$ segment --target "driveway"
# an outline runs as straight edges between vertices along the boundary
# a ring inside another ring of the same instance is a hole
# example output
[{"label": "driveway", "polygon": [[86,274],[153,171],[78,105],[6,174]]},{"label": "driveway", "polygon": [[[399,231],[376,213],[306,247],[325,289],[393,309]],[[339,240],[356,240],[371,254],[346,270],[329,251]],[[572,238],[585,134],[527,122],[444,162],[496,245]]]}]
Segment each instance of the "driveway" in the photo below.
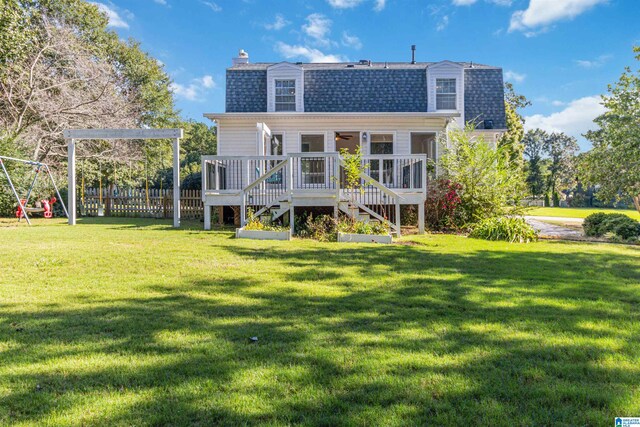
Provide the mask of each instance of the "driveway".
[{"label": "driveway", "polygon": [[584,238],[584,234],[580,231],[545,222],[543,221],[556,221],[560,222],[581,224],[584,220],[580,218],[545,217],[529,216],[525,216],[525,220],[535,229],[538,231],[541,238],[575,240]]}]

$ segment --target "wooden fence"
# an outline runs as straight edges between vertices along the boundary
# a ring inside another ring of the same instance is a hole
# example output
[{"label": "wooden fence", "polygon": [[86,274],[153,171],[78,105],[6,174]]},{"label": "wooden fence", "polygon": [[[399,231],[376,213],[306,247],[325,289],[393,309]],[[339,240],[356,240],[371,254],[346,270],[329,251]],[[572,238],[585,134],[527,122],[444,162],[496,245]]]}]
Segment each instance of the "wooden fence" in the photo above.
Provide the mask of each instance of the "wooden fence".
[{"label": "wooden fence", "polygon": [[[132,217],[173,218],[173,189],[149,189],[147,193],[146,189],[122,189],[118,190],[103,188],[101,196],[99,188],[86,188],[83,194],[79,195],[78,205],[81,216],[109,216]],[[202,219],[204,211],[200,190],[181,190],[180,216],[185,219]]]}]

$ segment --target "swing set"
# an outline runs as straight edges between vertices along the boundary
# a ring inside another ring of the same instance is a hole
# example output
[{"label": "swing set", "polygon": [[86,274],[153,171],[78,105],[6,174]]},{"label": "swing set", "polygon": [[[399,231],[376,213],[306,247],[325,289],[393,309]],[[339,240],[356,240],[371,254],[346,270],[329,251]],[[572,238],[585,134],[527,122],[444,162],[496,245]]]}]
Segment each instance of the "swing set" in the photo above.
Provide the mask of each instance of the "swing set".
[{"label": "swing set", "polygon": [[[28,224],[31,225],[29,214],[36,213],[41,213],[46,218],[53,218],[53,203],[60,202],[67,218],[69,215],[49,167],[47,164],[39,162],[3,156],[0,156],[0,164],[14,196],[18,203],[16,214],[19,222],[24,217]],[[16,162],[34,167],[34,174],[25,196],[21,198],[15,187],[8,171],[5,165],[6,161]],[[46,173],[48,176],[57,196],[49,199],[38,200],[34,206],[29,205],[33,190],[41,173]]]}]

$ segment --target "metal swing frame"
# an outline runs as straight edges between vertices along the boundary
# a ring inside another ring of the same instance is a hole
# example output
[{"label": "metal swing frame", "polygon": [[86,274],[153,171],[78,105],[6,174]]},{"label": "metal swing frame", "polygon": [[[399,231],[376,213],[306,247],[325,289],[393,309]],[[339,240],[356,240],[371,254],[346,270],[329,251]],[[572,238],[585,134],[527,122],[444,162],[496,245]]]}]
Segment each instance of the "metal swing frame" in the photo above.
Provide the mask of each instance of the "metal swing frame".
[{"label": "metal swing frame", "polygon": [[[51,172],[48,164],[34,161],[15,158],[4,156],[0,156],[0,164],[12,191],[21,209],[22,214],[18,219],[19,222],[23,216],[30,226],[32,224],[27,213],[27,207],[33,189],[37,181],[39,175],[43,169],[47,173],[54,188],[57,196],[63,208],[66,217],[69,218],[69,214]],[[5,161],[12,161],[37,167],[30,186],[24,199],[26,201],[23,203],[12,181],[9,173],[5,165]]]}]

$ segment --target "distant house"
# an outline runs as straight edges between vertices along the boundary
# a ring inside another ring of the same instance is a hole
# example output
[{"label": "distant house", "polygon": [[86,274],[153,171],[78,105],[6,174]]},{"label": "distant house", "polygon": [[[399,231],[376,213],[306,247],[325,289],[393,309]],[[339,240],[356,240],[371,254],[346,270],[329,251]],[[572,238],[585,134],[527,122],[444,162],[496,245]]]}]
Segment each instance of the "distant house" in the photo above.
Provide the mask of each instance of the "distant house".
[{"label": "distant house", "polygon": [[[239,206],[243,222],[250,207],[255,214],[278,218],[288,213],[292,217],[295,207],[333,206],[334,211],[355,212],[361,218],[388,222],[394,232],[399,233],[399,205],[417,205],[422,218],[428,175],[428,164],[438,159],[442,151],[447,129],[471,121],[476,124],[476,132],[484,134],[486,139],[494,142],[506,129],[502,68],[472,63],[444,61],[425,63],[372,62],[367,60],[343,63],[250,63],[248,54],[241,50],[226,74],[226,111],[222,113],[206,113],[206,117],[216,122],[218,127],[218,155],[203,157],[203,200],[208,214],[213,206]],[[339,152],[346,150],[353,152],[359,145],[369,168],[364,179],[365,191],[351,192],[345,188]]]}]

